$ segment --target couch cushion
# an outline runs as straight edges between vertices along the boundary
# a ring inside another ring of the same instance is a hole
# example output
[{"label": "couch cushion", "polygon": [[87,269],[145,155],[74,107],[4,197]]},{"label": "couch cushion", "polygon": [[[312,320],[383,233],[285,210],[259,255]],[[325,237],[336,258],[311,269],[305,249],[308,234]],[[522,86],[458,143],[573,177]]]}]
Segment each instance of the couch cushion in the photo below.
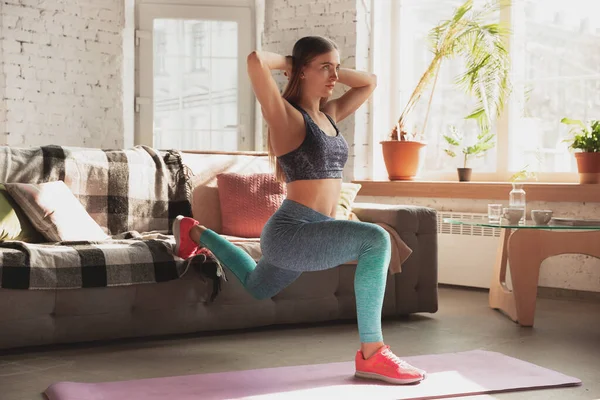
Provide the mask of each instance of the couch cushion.
[{"label": "couch cushion", "polygon": [[275,175],[271,173],[239,174],[234,173],[224,173],[217,176],[218,188],[221,210],[222,234],[250,238],[260,237],[264,225],[280,206],[285,198],[285,184],[277,181]]},{"label": "couch cushion", "polygon": [[89,241],[98,241],[105,240],[107,236],[97,223],[91,218],[84,208],[63,181],[57,181],[39,184],[17,183],[7,183],[6,188],[10,194],[28,216],[33,226],[51,242],[84,240]]},{"label": "couch cushion", "polygon": [[3,184],[0,184],[0,241],[9,240],[18,240],[28,242],[39,242],[44,241],[44,237],[33,227],[31,223],[18,204],[14,200],[8,192]]}]

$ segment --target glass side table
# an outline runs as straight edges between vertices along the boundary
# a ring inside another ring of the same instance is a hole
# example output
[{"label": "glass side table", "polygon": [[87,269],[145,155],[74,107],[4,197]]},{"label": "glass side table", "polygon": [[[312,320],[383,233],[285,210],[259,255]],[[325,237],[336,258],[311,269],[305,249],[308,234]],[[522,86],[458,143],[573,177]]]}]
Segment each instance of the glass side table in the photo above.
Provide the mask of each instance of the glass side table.
[{"label": "glass side table", "polygon": [[[491,308],[500,310],[513,320],[523,326],[533,326],[534,320],[540,266],[543,260],[549,257],[562,254],[583,254],[600,258],[600,225],[583,226],[551,225],[535,225],[530,221],[523,225],[512,225],[501,223],[491,223],[485,220],[467,220],[444,218],[444,223],[497,228],[501,229],[500,243],[498,248],[489,295],[489,304]],[[506,286],[506,273],[507,261],[511,272],[512,291]]]}]

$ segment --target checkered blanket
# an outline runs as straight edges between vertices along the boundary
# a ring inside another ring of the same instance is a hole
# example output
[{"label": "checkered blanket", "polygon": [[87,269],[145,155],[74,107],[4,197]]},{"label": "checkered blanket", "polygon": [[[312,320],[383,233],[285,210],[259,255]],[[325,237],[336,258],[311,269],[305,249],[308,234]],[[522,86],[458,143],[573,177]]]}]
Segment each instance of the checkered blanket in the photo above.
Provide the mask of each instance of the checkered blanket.
[{"label": "checkered blanket", "polygon": [[[178,214],[191,216],[191,178],[177,151],[160,151],[143,146],[122,150],[108,150],[53,146],[18,148],[2,146],[0,150],[0,182],[40,183],[62,179],[94,219],[112,238],[101,242],[67,242],[35,244],[18,241],[0,242],[0,287],[14,289],[63,289],[116,286],[167,281],[181,277],[192,264],[199,266],[207,260],[207,255],[200,255],[186,261],[173,254],[174,240],[171,230],[172,221]],[[222,272],[219,265],[199,269],[214,281],[215,298]]]},{"label": "checkered blanket", "polygon": [[143,232],[158,231],[169,233],[174,218],[178,215],[191,215],[191,180],[187,169],[183,164],[180,153],[176,151],[160,151],[144,146],[118,150],[53,146],[18,148],[7,146],[0,146],[0,182],[38,183],[61,180],[66,184],[83,205],[91,217],[110,235],[131,231]]},{"label": "checkered blanket", "polygon": [[215,298],[220,289],[221,280],[224,276],[221,266],[217,263],[209,263],[213,260],[210,254],[199,254],[186,260],[181,259],[173,254],[174,239],[172,235],[165,235],[158,233],[139,233],[134,231],[113,236],[111,240],[99,242],[66,242],[34,244],[17,241],[0,242],[0,287],[8,289],[28,289],[32,290],[104,287],[163,282],[180,278],[192,267],[202,278],[211,279],[213,283],[213,291],[211,299]]}]

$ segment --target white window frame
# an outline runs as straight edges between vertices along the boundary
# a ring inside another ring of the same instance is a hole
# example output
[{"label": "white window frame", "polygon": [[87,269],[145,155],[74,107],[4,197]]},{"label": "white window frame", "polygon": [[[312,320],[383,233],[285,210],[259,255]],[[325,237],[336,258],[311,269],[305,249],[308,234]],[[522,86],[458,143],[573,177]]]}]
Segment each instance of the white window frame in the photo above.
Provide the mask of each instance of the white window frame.
[{"label": "white window frame", "polygon": [[[135,83],[134,110],[135,114],[134,123],[134,144],[153,146],[154,139],[152,130],[153,120],[152,102],[153,80],[152,73],[148,74],[146,69],[146,74],[140,72],[140,63],[142,59],[147,60],[152,57],[141,53],[139,44],[141,40],[152,40],[152,34],[140,29],[140,7],[151,7],[157,18],[168,18],[173,17],[174,8],[194,10],[194,7],[210,7],[226,9],[231,13],[250,12],[250,21],[249,26],[240,27],[240,34],[242,31],[251,38],[251,50],[257,47],[256,22],[256,0],[179,0],[175,6],[170,0],[136,0],[135,9]],[[238,115],[238,150],[243,151],[253,150],[262,142],[256,137],[260,134],[255,130],[256,101],[250,86],[245,91],[239,86],[241,100],[239,104]],[[239,68],[239,75],[245,78],[246,62],[245,57],[240,57]],[[141,108],[145,108],[144,117],[142,117]],[[151,45],[149,49],[153,53],[155,47]]]}]

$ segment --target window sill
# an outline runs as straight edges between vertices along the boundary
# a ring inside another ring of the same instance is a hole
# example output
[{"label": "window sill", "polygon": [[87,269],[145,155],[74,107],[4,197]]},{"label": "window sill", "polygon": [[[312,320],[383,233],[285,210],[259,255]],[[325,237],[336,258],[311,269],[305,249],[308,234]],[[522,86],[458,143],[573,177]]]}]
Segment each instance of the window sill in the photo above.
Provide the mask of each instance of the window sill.
[{"label": "window sill", "polygon": [[[351,182],[363,185],[357,195],[366,196],[415,197],[446,198],[487,199],[493,200],[507,199],[512,186],[510,182],[479,182],[435,181],[387,181],[357,180]],[[556,183],[524,182],[524,188],[528,201],[569,202],[600,202],[600,184]]]}]

